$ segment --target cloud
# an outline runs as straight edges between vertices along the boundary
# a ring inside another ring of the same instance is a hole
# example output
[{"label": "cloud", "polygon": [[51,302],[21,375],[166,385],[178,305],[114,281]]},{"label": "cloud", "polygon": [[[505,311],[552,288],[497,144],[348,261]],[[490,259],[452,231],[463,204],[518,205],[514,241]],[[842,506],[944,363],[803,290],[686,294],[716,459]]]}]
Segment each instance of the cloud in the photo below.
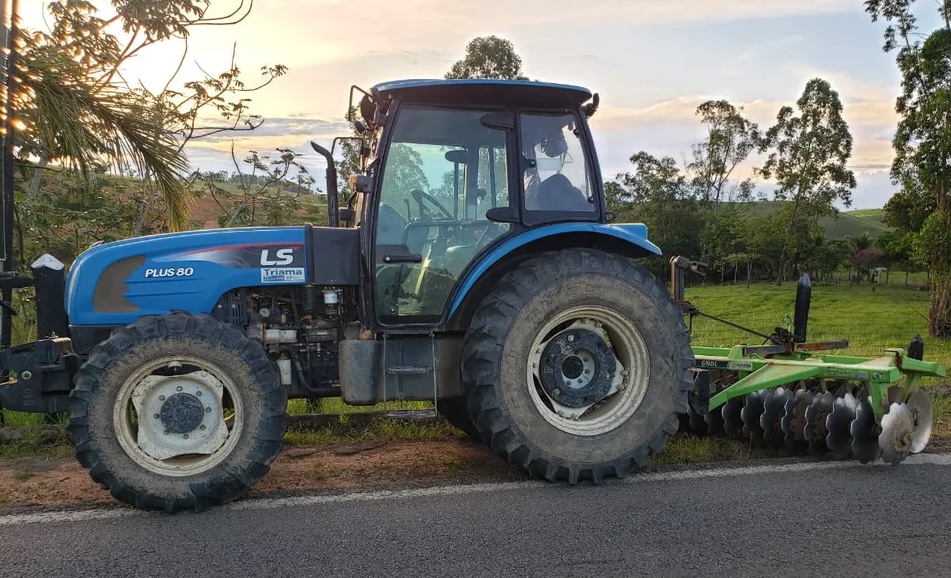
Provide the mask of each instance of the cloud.
[{"label": "cloud", "polygon": [[[696,113],[697,107],[707,100],[726,99],[742,110],[745,116],[765,130],[775,122],[776,115],[783,106],[794,106],[798,95],[792,95],[786,100],[764,99],[735,99],[723,94],[696,94],[658,101],[645,106],[619,106],[603,105],[591,122],[594,133],[613,136],[627,135],[635,141],[645,142],[639,148],[649,149],[651,144],[658,144],[663,152],[679,158],[680,152],[689,153],[691,145],[703,138],[704,130]],[[865,82],[840,72],[797,66],[793,72],[804,79],[819,77],[829,80],[843,102],[843,114],[853,136],[853,163],[857,171],[886,171],[892,160],[891,140],[898,118],[894,110],[894,88]]]},{"label": "cloud", "polygon": [[[344,121],[334,121],[317,118],[310,118],[300,115],[291,117],[265,118],[260,126],[252,130],[229,130],[203,137],[196,142],[215,143],[237,141],[254,142],[274,141],[291,136],[305,135],[311,137],[323,139],[349,134],[349,124]],[[216,119],[204,119],[199,122],[205,126],[215,126]]]}]

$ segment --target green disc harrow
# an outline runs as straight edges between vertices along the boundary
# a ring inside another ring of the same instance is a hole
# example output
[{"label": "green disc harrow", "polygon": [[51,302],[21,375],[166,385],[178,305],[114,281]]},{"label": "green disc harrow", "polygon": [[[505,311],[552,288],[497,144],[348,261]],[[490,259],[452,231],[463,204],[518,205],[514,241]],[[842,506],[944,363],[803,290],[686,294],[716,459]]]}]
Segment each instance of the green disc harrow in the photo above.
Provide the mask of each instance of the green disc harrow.
[{"label": "green disc harrow", "polygon": [[916,335],[907,349],[885,349],[880,357],[857,357],[819,353],[848,347],[848,341],[810,342],[805,341],[811,286],[807,275],[798,283],[793,331],[778,327],[770,336],[703,313],[683,298],[683,272],[691,270],[702,274],[703,265],[677,257],[671,260],[672,294],[692,323],[694,316],[705,316],[762,337],[764,345],[738,345],[728,348],[695,346],[694,385],[688,399],[688,411],[682,418],[682,427],[696,434],[748,440],[753,446],[797,453],[831,454],[836,459],[855,459],[865,464],[880,459],[894,465],[925,448],[931,436],[933,417],[930,396],[921,384],[924,377],[946,377],[945,366],[923,360],[923,341]]}]

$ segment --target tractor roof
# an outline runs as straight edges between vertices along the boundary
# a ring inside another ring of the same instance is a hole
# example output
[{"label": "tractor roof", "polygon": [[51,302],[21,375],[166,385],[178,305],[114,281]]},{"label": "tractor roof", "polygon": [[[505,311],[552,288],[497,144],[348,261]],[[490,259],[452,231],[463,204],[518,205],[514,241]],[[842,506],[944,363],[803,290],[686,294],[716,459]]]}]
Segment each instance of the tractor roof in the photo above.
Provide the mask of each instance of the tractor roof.
[{"label": "tractor roof", "polygon": [[376,99],[385,99],[392,96],[408,102],[440,104],[484,105],[488,106],[515,105],[534,107],[577,107],[592,97],[592,91],[578,86],[523,80],[481,79],[408,79],[381,83],[371,88],[371,92]]}]

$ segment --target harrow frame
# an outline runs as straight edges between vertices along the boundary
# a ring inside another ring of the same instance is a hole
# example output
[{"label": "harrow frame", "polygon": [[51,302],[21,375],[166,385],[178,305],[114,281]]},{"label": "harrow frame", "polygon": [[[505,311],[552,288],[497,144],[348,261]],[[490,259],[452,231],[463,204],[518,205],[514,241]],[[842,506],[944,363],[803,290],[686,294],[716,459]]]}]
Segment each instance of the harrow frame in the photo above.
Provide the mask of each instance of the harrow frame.
[{"label": "harrow frame", "polygon": [[688,410],[681,423],[695,433],[750,439],[753,445],[787,449],[794,453],[807,447],[813,454],[829,451],[838,459],[856,458],[865,464],[880,458],[895,465],[910,454],[922,451],[930,438],[933,417],[928,392],[922,386],[924,377],[948,377],[944,365],[923,360],[924,343],[917,334],[907,348],[886,348],[878,358],[821,353],[848,348],[848,341],[807,342],[806,337],[812,284],[807,274],[798,281],[792,332],[779,326],[769,335],[702,312],[684,298],[684,276],[688,271],[705,276],[706,265],[680,257],[671,258],[671,296],[689,319],[692,332],[694,316],[706,317],[764,338],[764,345],[737,345],[730,347],[691,346],[694,353],[694,386],[688,397]]}]

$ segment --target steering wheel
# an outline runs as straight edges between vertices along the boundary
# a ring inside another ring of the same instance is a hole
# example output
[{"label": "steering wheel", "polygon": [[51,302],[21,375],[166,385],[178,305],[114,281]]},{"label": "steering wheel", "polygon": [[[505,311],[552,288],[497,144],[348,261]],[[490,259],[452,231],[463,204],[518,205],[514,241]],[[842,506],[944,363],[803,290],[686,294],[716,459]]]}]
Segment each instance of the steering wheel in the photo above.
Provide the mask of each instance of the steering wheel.
[{"label": "steering wheel", "polygon": [[442,205],[430,195],[419,189],[414,189],[410,192],[419,207],[420,220],[434,220],[431,213],[425,206],[422,199],[424,198],[434,205],[444,214],[446,219],[453,220],[452,214]]}]

